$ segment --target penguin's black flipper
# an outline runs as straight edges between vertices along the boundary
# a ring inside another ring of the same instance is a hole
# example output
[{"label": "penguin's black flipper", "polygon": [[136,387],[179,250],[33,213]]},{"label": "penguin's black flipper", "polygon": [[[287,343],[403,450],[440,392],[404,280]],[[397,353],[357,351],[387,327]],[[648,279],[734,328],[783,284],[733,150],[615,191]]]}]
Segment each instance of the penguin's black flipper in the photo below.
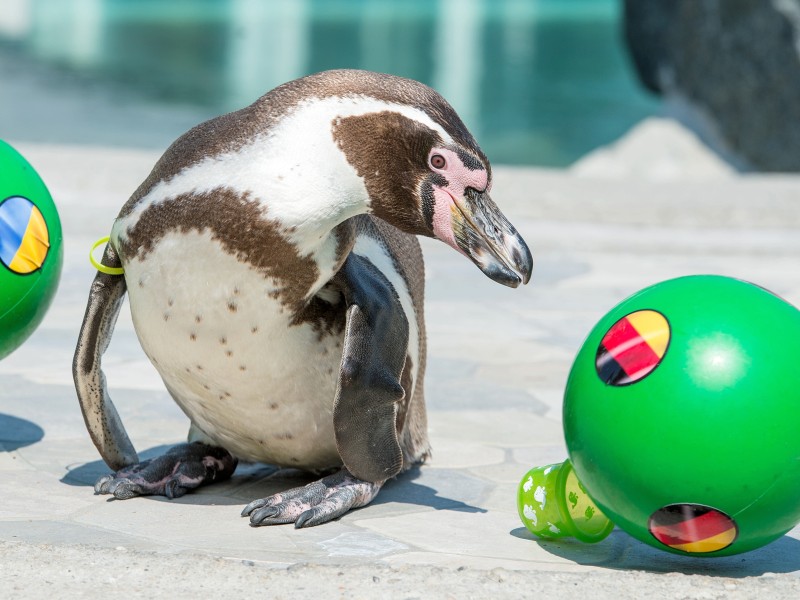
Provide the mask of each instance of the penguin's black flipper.
[{"label": "penguin's black flipper", "polygon": [[[92,285],[83,322],[73,360],[73,377],[80,405],[88,431],[102,458],[111,469],[118,469],[138,463],[138,455],[128,435],[109,394],[101,362],[102,355],[110,344],[111,338],[127,289],[126,282],[123,276],[98,272]],[[121,263],[116,251],[110,243],[106,247],[102,261],[107,266],[120,267]]]},{"label": "penguin's black flipper", "polygon": [[399,443],[396,422],[399,403],[403,400],[405,393],[400,381],[408,350],[409,330],[408,320],[394,288],[385,275],[365,258],[351,252],[336,278],[348,305],[342,360],[333,415],[337,448],[346,468],[357,478],[371,482],[383,482],[400,472],[403,462],[403,454]]},{"label": "penguin's black flipper", "polygon": [[396,426],[398,407],[405,394],[400,379],[408,349],[409,324],[395,290],[389,280],[367,258],[351,253],[335,278],[348,306],[342,359],[333,413],[336,444],[345,468],[312,484],[251,502],[242,510],[242,516],[249,516],[251,525],[256,526],[292,523],[298,528],[317,525],[339,517],[351,509],[366,505],[375,497],[385,481],[400,472],[404,461]]}]

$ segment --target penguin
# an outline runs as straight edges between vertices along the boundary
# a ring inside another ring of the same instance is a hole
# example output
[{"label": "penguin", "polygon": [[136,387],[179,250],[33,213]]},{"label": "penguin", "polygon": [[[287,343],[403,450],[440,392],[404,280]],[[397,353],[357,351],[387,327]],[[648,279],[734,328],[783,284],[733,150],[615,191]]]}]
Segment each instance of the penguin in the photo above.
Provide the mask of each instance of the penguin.
[{"label": "penguin", "polygon": [[[200,486],[230,478],[240,460],[304,469],[322,476],[314,483],[250,502],[241,513],[255,526],[291,523],[298,528],[322,524],[372,501],[386,481],[426,459],[430,453],[423,386],[426,362],[423,258],[416,235],[439,239],[463,255],[494,281],[512,287],[529,282],[533,258],[524,240],[491,199],[492,171],[488,160],[451,105],[433,89],[414,80],[359,70],[333,70],[306,76],[275,88],[247,107],[200,124],[172,143],[114,220],[102,261],[123,274],[98,273],[93,281],[73,361],[73,377],[88,432],[111,473],[97,480],[94,492],[124,499],[147,494],[176,498]],[[140,461],[110,397],[101,362],[126,293],[137,337],[171,396],[190,420],[188,441],[151,460]]]}]

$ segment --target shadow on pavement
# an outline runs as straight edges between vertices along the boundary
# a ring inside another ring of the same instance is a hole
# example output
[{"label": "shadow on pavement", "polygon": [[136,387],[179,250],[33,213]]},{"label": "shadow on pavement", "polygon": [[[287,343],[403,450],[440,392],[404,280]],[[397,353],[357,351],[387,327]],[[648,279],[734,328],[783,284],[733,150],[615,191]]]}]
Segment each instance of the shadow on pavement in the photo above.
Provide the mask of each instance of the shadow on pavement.
[{"label": "shadow on pavement", "polygon": [[800,570],[800,540],[785,536],[761,548],[737,555],[721,557],[695,557],[678,555],[656,549],[635,539],[619,529],[615,529],[609,537],[596,544],[585,544],[573,539],[557,542],[540,540],[523,527],[509,531],[511,536],[529,540],[551,554],[573,561],[577,564],[623,570],[634,570],[665,573],[673,572],[729,577],[745,577],[758,576],[767,573],[790,573]]},{"label": "shadow on pavement", "polygon": [[[101,460],[97,460],[69,469],[67,473],[61,478],[60,482],[73,486],[86,486],[93,487],[96,480],[105,475],[111,473],[111,469]],[[139,453],[139,458],[143,460],[155,457],[165,453],[173,445],[161,445],[146,450]]]},{"label": "shadow on pavement", "polygon": [[449,492],[444,485],[438,490],[414,481],[422,476],[422,468],[415,467],[400,475],[395,479],[388,481],[371,505],[377,505],[392,502],[425,506],[440,510],[475,513],[486,513],[486,510],[440,494]]},{"label": "shadow on pavement", "polygon": [[[299,470],[262,464],[240,463],[234,475],[230,480],[200,488],[172,501],[191,504],[239,505],[315,481],[321,476]],[[392,502],[432,507],[437,510],[479,513],[485,514],[486,510],[443,495],[451,485],[443,483],[440,490],[414,481],[422,475],[420,468],[414,468],[387,483],[372,504],[377,505]],[[111,471],[102,460],[98,460],[75,467],[60,479],[66,485],[93,487],[96,480]],[[171,446],[160,445],[139,453],[140,459],[145,460],[165,453]],[[145,496],[150,499],[167,501],[163,496]]]},{"label": "shadow on pavement", "polygon": [[41,440],[44,436],[44,430],[33,422],[6,414],[0,413],[0,451],[12,452],[20,448],[34,444]]}]

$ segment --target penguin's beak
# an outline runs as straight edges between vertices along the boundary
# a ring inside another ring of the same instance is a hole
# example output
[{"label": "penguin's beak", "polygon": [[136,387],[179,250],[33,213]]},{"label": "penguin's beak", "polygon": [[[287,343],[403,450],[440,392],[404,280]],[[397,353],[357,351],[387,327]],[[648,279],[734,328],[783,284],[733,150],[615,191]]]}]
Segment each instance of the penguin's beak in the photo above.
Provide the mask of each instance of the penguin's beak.
[{"label": "penguin's beak", "polygon": [[532,255],[526,243],[493,201],[487,191],[481,192],[467,187],[462,198],[452,196],[451,215],[452,234],[458,249],[467,256],[492,280],[510,287],[517,287],[520,283],[527,284],[530,279],[533,265]]}]

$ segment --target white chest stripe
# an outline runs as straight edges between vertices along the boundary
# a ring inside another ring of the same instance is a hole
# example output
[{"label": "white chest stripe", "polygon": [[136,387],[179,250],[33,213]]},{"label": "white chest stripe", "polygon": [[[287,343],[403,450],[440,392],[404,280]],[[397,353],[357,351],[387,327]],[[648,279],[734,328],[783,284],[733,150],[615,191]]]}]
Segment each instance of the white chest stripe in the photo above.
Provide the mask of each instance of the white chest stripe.
[{"label": "white chest stripe", "polygon": [[266,134],[258,136],[237,151],[209,157],[183,170],[170,180],[160,182],[143,198],[134,211],[115,227],[115,236],[124,238],[126,225],[137,222],[141,214],[150,206],[179,195],[189,193],[206,193],[220,186],[231,188],[264,204],[265,215],[294,230],[290,238],[302,252],[314,252],[321,236],[346,219],[369,210],[369,199],[364,183],[336,144],[332,134],[332,124],[337,118],[392,110],[421,122],[438,132],[447,143],[453,139],[424,112],[409,105],[390,103],[366,97],[348,98],[333,97],[322,99],[311,99],[301,104]]}]

